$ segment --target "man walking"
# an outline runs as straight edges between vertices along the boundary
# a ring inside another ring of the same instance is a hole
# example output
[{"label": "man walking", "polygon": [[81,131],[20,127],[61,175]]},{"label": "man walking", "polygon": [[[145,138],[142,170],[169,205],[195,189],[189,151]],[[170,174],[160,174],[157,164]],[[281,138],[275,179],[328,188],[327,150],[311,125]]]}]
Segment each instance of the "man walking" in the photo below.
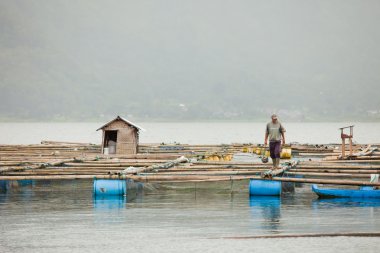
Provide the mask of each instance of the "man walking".
[{"label": "man walking", "polygon": [[281,146],[281,138],[282,140],[282,145],[286,144],[285,143],[285,129],[278,120],[277,116],[278,115],[274,114],[271,117],[272,121],[267,124],[266,128],[264,145],[268,145],[268,137],[269,139],[270,156],[272,159],[273,165],[273,169],[278,169],[279,167],[280,160]]}]

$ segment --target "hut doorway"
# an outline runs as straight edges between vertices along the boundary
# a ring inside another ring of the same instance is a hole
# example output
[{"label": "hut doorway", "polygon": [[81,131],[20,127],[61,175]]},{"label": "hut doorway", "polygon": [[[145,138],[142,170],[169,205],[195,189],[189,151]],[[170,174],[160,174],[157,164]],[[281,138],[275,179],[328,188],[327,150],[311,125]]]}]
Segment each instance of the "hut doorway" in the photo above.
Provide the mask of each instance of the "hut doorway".
[{"label": "hut doorway", "polygon": [[109,149],[108,150],[109,154],[116,154],[116,150],[117,136],[118,131],[116,130],[106,130],[104,133],[104,147]]}]

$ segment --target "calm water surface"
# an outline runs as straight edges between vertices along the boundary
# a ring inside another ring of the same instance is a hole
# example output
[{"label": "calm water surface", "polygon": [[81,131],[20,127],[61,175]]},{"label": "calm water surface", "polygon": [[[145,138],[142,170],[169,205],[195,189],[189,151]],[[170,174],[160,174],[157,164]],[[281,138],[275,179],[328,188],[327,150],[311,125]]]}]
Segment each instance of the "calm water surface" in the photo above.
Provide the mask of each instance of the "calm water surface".
[{"label": "calm water surface", "polygon": [[94,198],[92,194],[92,181],[39,181],[27,186],[11,188],[8,192],[0,194],[0,252],[112,252],[127,251],[140,252],[179,252],[184,251],[235,252],[239,251],[248,252],[292,252],[299,250],[306,252],[357,252],[374,252],[380,249],[378,238],[351,238],[347,237],[327,238],[277,239],[251,239],[241,240],[224,238],[228,237],[273,234],[306,233],[357,232],[379,232],[380,222],[380,202],[365,200],[358,201],[336,200],[318,200],[308,187],[296,188],[296,192],[282,197],[248,197],[248,181],[217,183],[196,183],[156,185],[146,185],[143,191],[134,193],[122,198]]},{"label": "calm water surface", "polygon": [[[242,143],[263,143],[264,133],[266,123],[240,122],[197,122],[165,123],[135,122],[147,130],[141,133],[140,138],[142,143],[159,143],[163,142],[168,143],[177,142],[191,144],[218,144],[225,143],[227,144],[235,142]],[[101,143],[101,132],[95,130],[105,123],[0,123],[0,144],[27,144],[38,143],[42,140]],[[355,124],[354,133],[354,141],[361,143],[380,143],[380,123],[355,123],[351,122],[345,123],[289,123],[283,122],[284,125],[287,130],[287,142],[313,143],[315,144],[340,143],[340,134],[339,127]]]}]

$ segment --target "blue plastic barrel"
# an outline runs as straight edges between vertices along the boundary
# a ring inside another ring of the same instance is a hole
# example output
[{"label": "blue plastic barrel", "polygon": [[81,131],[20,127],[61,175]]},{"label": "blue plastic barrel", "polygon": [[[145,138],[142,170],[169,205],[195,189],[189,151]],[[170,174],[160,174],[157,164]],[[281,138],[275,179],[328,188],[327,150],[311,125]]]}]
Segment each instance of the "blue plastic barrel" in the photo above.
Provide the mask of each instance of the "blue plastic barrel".
[{"label": "blue plastic barrel", "polygon": [[251,179],[250,182],[249,187],[249,191],[250,195],[265,196],[276,196],[281,195],[281,182],[279,181],[263,180],[255,179]]},{"label": "blue plastic barrel", "polygon": [[125,195],[127,192],[127,185],[126,180],[112,179],[94,179],[94,185],[93,183],[94,190],[94,194],[97,195]]}]

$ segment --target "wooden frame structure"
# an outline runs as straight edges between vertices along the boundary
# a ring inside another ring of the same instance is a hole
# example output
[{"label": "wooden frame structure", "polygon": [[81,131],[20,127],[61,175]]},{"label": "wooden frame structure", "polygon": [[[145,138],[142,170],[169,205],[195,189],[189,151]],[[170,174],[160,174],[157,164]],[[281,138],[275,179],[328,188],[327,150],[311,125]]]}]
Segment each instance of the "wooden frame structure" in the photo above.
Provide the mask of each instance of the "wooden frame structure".
[{"label": "wooden frame structure", "polygon": [[[346,158],[345,157],[346,150],[345,145],[346,145],[345,140],[348,139],[349,141],[349,155],[352,156],[353,154],[352,142],[353,134],[353,129],[354,125],[349,126],[340,128],[339,128],[341,131],[341,137],[342,141],[341,154],[342,159]],[[344,129],[346,129],[348,128],[350,129],[350,133],[348,134],[344,133]]]}]

